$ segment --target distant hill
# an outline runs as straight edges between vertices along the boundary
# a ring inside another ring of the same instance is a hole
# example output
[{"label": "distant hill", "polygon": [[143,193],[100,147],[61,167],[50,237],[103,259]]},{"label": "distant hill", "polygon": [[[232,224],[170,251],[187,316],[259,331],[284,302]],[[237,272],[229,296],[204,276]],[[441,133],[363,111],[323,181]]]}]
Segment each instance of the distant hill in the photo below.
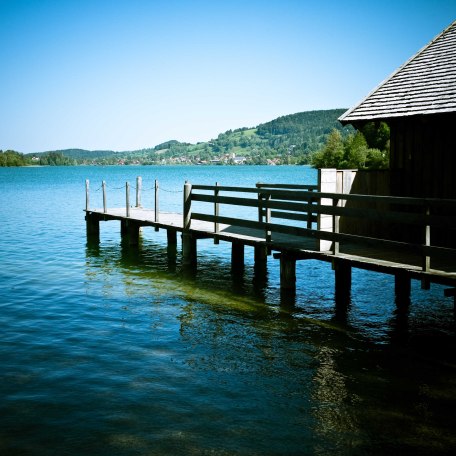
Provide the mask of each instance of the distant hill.
[{"label": "distant hill", "polygon": [[48,154],[54,152],[61,153],[67,157],[72,158],[78,160],[92,159],[101,158],[111,157],[115,156],[117,152],[110,150],[93,150],[93,151],[81,149],[65,149],[63,150],[49,151],[26,154],[26,156],[37,156],[37,157]]},{"label": "distant hill", "polygon": [[334,129],[340,130],[343,136],[354,130],[350,127],[344,127],[336,120],[347,109],[330,109],[304,112],[283,116],[252,128],[245,127],[220,133],[217,138],[195,144],[183,143],[176,140],[170,140],[150,148],[132,151],[116,152],[109,150],[100,150],[92,151],[80,149],[69,149],[28,154],[38,157],[58,153],[70,158],[79,164],[169,164],[178,163],[263,164],[267,163],[276,164],[284,163],[301,164],[309,163],[311,154],[317,151],[323,146],[328,135]]}]

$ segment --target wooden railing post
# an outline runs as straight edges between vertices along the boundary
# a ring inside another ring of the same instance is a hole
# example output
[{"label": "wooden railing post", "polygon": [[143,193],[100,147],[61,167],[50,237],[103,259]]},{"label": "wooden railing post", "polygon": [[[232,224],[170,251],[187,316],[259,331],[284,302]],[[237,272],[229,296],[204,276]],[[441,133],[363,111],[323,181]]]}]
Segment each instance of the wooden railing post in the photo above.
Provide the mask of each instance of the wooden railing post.
[{"label": "wooden railing post", "polygon": [[129,182],[126,182],[126,217],[129,218],[130,216],[130,186]]},{"label": "wooden railing post", "polygon": [[[308,229],[312,229],[312,221],[313,213],[312,215],[313,198],[309,198],[307,204],[307,217],[306,228]],[[312,191],[309,191],[309,193],[312,193]]]},{"label": "wooden railing post", "polygon": [[[333,233],[335,234],[339,234],[340,217],[339,215],[333,214]],[[333,246],[333,254],[336,255],[339,253],[339,241],[335,240],[334,239]],[[333,198],[333,207],[335,208],[337,207],[339,203],[339,199],[337,198]]]},{"label": "wooden railing post", "polygon": [[[263,207],[262,203],[263,199],[263,194],[259,192],[258,195],[258,222],[260,222],[260,224],[263,220]],[[260,189],[262,185],[260,182],[256,184],[256,187]]]},{"label": "wooden railing post", "polygon": [[[265,220],[266,224],[265,233],[265,238],[267,242],[271,242],[272,236],[272,234],[269,228],[269,224],[271,223],[271,211],[270,207],[266,207],[266,216]],[[264,199],[267,203],[271,200],[271,196],[268,192],[265,197]]]},{"label": "wooden railing post", "polygon": [[[218,220],[219,214],[219,204],[218,200],[219,194],[219,188],[218,190],[219,183],[217,182],[215,183],[214,196],[214,215],[215,219],[214,224],[214,233],[218,233],[219,231],[219,224]],[[218,237],[214,236],[214,244],[219,244],[219,240]]]},{"label": "wooden railing post", "polygon": [[136,206],[137,208],[141,207],[141,201],[142,183],[142,178],[141,176],[137,176],[136,181]]},{"label": "wooden railing post", "polygon": [[102,187],[103,201],[103,212],[106,213],[107,213],[107,206],[106,189],[106,183],[103,179],[102,183]]},{"label": "wooden railing post", "polygon": [[89,209],[90,204],[89,197],[89,190],[90,184],[89,179],[86,179],[85,183],[86,193],[86,211],[90,210]]},{"label": "wooden railing post", "polygon": [[190,182],[186,181],[184,185],[183,198],[183,226],[184,230],[186,230],[190,229],[191,225],[191,198],[192,186]]},{"label": "wooden railing post", "polygon": [[184,230],[182,236],[182,256],[184,266],[196,266],[197,256],[197,251],[196,238],[193,234],[189,232],[191,225],[191,200],[192,186],[187,180],[184,185],[183,198],[183,228]]},{"label": "wooden railing post", "polygon": [[[324,193],[337,193],[337,170],[333,168],[328,168],[326,169],[319,169],[318,186],[318,191]],[[333,232],[333,218],[330,214],[320,213],[318,214],[317,229],[320,231],[324,231]],[[332,245],[331,241],[321,239],[317,239],[317,250],[322,251],[327,251],[331,250]],[[323,206],[325,205],[330,206],[332,202],[331,198],[319,198],[319,204]]]},{"label": "wooden railing post", "polygon": [[[426,220],[424,227],[424,246],[429,247],[431,243],[431,234],[429,222],[430,221]],[[425,251],[423,254],[422,270],[427,273],[430,269],[430,257]],[[428,279],[423,279],[421,282],[421,289],[430,289],[430,283]],[[427,204],[425,207],[425,213],[426,219],[428,219],[430,214],[430,206]]]}]

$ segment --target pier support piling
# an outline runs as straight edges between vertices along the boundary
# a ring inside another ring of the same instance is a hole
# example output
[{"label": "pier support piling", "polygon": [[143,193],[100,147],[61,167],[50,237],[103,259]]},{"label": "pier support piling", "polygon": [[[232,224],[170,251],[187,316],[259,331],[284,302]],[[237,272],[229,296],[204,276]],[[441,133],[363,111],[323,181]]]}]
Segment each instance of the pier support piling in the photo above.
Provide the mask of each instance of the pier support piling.
[{"label": "pier support piling", "polygon": [[255,266],[262,267],[266,268],[268,252],[268,249],[266,245],[260,244],[261,245],[256,245],[254,248],[254,256]]},{"label": "pier support piling", "polygon": [[99,241],[100,231],[100,221],[99,217],[89,213],[86,213],[85,219],[86,221],[86,231],[88,240],[93,241]]},{"label": "pier support piling", "polygon": [[335,272],[335,295],[336,305],[342,304],[346,305],[350,300],[351,293],[352,273],[352,269],[350,265],[339,261],[333,263],[333,267]]},{"label": "pier support piling", "polygon": [[121,220],[121,236],[123,241],[128,243],[131,247],[139,244],[140,225],[130,220]]},{"label": "pier support piling", "polygon": [[280,285],[281,289],[293,291],[297,290],[296,289],[296,258],[293,256],[284,254],[280,254]]},{"label": "pier support piling", "polygon": [[174,230],[167,230],[167,239],[168,247],[174,246],[175,248],[177,245],[177,232]]},{"label": "pier support piling", "polygon": [[186,266],[196,266],[197,260],[197,242],[196,237],[189,233],[184,232],[182,235],[182,254],[183,264]]},{"label": "pier support piling", "polygon": [[240,272],[244,270],[244,244],[237,242],[232,242],[231,257],[231,268],[233,272]]},{"label": "pier support piling", "polygon": [[395,273],[395,290],[396,302],[404,302],[410,300],[411,288],[411,279],[406,273],[402,272]]}]

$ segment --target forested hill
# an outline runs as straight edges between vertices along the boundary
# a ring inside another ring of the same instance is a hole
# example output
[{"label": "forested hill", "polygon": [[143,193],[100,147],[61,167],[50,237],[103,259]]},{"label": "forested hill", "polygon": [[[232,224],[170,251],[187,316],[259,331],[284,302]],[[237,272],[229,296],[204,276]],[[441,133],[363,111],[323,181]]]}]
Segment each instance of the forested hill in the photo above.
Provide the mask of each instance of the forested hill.
[{"label": "forested hill", "polygon": [[[220,133],[218,137],[209,141],[192,144],[171,140],[153,147],[132,151],[116,152],[107,150],[93,151],[78,149],[70,149],[29,154],[22,157],[27,160],[36,164],[54,165],[81,164],[164,164],[183,163],[252,164],[308,164],[311,154],[321,149],[332,130],[337,129],[345,136],[354,129],[342,126],[337,119],[346,109],[330,109],[304,112],[283,116],[252,128],[245,127]],[[0,166],[2,154],[0,150]]]}]

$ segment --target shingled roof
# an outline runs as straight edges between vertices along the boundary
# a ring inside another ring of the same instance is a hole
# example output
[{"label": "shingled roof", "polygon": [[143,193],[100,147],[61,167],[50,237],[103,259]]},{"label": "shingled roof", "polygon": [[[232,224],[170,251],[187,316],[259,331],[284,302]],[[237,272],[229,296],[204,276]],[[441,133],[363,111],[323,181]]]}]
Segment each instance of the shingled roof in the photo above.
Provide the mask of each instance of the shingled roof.
[{"label": "shingled roof", "polygon": [[339,119],[344,124],[348,123],[381,119],[385,119],[416,115],[423,115],[456,112],[456,20],[445,30],[397,70],[368,95],[365,99],[342,115]]}]

